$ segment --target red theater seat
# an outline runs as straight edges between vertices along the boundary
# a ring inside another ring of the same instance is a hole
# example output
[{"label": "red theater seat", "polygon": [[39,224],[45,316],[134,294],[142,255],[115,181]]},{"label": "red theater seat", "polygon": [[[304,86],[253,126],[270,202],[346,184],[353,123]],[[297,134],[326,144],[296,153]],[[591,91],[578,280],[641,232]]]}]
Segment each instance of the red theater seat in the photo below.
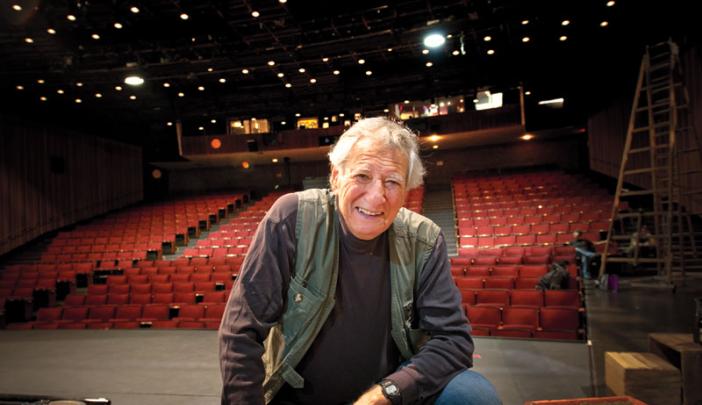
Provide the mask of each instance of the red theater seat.
[{"label": "red theater seat", "polygon": [[472,328],[472,334],[478,336],[489,336],[499,326],[501,319],[500,309],[496,307],[486,306],[482,307],[463,305]]},{"label": "red theater seat", "polygon": [[536,332],[535,336],[540,338],[551,339],[578,339],[580,320],[578,311],[574,309],[562,308],[551,308],[546,306],[541,308],[540,313],[540,329]]},{"label": "red theater seat", "polygon": [[527,338],[532,337],[538,327],[538,316],[539,310],[535,308],[517,307],[504,307],[502,314],[502,325],[494,331],[494,335],[498,336],[519,337]]},{"label": "red theater seat", "polygon": [[512,307],[533,307],[538,308],[544,305],[544,298],[542,290],[532,289],[516,289],[511,291],[511,297],[510,303]]}]

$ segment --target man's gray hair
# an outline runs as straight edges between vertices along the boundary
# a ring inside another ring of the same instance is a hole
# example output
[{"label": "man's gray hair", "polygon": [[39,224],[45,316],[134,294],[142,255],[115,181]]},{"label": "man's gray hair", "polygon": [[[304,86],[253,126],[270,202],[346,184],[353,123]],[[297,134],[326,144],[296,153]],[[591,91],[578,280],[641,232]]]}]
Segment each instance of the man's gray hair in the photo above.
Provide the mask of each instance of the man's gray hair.
[{"label": "man's gray hair", "polygon": [[378,141],[403,153],[408,159],[407,190],[423,185],[423,177],[426,172],[419,156],[418,137],[410,129],[403,125],[384,117],[375,117],[361,120],[344,132],[328,154],[331,165],[339,170],[343,171],[353,146],[361,139],[367,137]]}]

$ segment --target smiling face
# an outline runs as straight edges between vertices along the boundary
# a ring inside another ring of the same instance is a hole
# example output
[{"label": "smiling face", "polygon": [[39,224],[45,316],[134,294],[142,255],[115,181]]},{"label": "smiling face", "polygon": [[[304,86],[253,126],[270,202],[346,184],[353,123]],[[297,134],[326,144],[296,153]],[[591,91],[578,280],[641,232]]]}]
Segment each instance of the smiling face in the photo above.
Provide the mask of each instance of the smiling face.
[{"label": "smiling face", "polygon": [[407,182],[408,158],[398,150],[385,146],[378,141],[370,138],[362,138],[354,145],[344,166],[343,172],[337,167],[332,168],[331,183],[337,198],[339,211],[349,231],[357,238],[363,240],[371,240],[378,236],[388,229],[400,209],[404,203],[407,192],[406,187]]}]

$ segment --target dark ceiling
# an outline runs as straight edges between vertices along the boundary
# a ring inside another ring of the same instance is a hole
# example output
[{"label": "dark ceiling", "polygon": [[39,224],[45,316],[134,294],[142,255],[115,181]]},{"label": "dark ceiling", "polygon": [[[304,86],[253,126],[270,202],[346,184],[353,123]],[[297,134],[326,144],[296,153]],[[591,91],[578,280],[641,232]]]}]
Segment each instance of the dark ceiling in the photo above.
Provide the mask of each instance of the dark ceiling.
[{"label": "dark ceiling", "polygon": [[[0,8],[0,83],[5,114],[75,128],[145,146],[147,155],[163,160],[174,147],[173,128],[166,125],[168,121],[182,120],[187,135],[197,135],[196,127],[205,126],[204,133],[224,133],[227,118],[271,118],[276,129],[282,120],[292,126],[294,113],[318,115],[363,111],[366,115],[381,112],[387,105],[407,99],[418,100],[455,95],[473,95],[479,86],[508,91],[522,84],[532,100],[563,96],[576,121],[615,97],[632,93],[644,45],[671,37],[684,47],[698,41],[691,33],[693,13],[684,1],[646,2],[619,0],[611,7],[603,0],[523,1],[516,0],[330,1],[270,0],[208,1],[200,0],[69,1],[5,0]],[[422,37],[432,30],[451,36],[442,48],[423,55]],[[140,88],[123,84],[124,77],[132,73],[142,74],[146,81]]]}]

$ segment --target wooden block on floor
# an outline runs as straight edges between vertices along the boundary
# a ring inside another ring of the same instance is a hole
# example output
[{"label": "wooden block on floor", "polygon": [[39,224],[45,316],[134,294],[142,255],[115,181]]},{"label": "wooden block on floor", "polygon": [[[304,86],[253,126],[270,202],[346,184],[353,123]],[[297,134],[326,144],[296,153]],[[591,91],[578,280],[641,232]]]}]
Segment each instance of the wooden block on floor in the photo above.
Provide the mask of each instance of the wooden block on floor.
[{"label": "wooden block on floor", "polygon": [[681,405],[681,378],[679,370],[657,355],[650,353],[622,352],[605,352],[605,383],[616,395],[629,395],[650,404],[665,405]]}]

